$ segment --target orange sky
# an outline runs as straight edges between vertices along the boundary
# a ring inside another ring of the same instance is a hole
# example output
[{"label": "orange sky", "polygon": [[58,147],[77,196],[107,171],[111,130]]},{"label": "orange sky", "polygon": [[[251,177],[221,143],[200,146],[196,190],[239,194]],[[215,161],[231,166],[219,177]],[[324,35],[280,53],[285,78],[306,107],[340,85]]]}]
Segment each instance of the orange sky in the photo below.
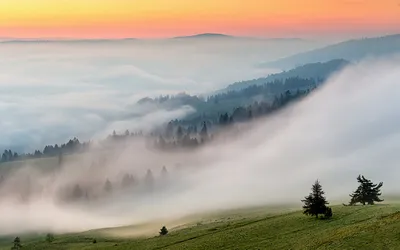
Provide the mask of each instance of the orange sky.
[{"label": "orange sky", "polygon": [[0,37],[27,37],[112,38],[135,37],[142,38],[167,37],[209,32],[254,36],[290,36],[356,33],[362,34],[377,33],[389,33],[400,32],[400,0],[224,0],[0,0]]}]

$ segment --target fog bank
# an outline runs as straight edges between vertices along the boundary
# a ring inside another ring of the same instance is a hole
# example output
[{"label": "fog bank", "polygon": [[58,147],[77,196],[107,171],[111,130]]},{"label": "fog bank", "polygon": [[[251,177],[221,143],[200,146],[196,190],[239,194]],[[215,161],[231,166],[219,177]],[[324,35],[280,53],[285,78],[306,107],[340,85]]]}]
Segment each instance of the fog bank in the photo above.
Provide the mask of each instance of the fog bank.
[{"label": "fog bank", "polygon": [[[117,155],[111,157],[96,169],[91,168],[91,162],[99,157],[95,152],[67,162],[56,175],[43,173],[28,167],[13,174],[4,184],[0,206],[0,219],[0,234],[16,233],[22,230],[37,230],[62,232],[87,230],[92,228],[107,227],[139,223],[156,220],[161,221],[194,213],[264,204],[298,203],[308,193],[312,183],[319,178],[329,200],[348,202],[348,195],[357,187],[356,178],[360,173],[376,182],[384,181],[383,194],[400,192],[398,182],[400,174],[398,153],[400,149],[400,118],[398,108],[400,104],[400,58],[387,60],[371,60],[346,69],[332,78],[322,87],[300,102],[271,117],[254,123],[238,137],[227,135],[228,140],[214,142],[198,151],[165,153],[149,150],[142,141],[132,142]],[[112,196],[98,200],[89,205],[63,205],[55,201],[56,190],[68,183],[103,183],[108,178],[116,188],[123,173],[132,173],[140,184],[126,192],[115,192]],[[18,203],[4,191],[11,187],[13,178],[18,179],[28,172],[32,181],[45,187],[27,203]],[[154,172],[154,185],[150,191],[143,189],[145,175],[148,168]],[[165,165],[168,170],[168,177],[162,176],[161,169]]]}]

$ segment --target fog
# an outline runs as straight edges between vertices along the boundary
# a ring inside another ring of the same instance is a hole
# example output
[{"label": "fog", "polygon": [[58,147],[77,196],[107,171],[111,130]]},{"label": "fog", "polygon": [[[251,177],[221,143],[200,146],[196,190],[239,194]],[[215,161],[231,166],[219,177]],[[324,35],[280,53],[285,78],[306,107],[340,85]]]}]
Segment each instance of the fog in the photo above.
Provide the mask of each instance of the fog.
[{"label": "fog", "polygon": [[[322,87],[303,100],[272,116],[246,125],[241,134],[231,131],[199,150],[167,153],[152,150],[142,141],[133,141],[124,147],[114,148],[118,154],[111,153],[95,168],[90,164],[105,155],[94,148],[91,153],[67,161],[60,170],[47,172],[30,166],[17,170],[8,176],[2,188],[0,206],[0,218],[0,234],[10,234],[28,230],[41,231],[68,232],[157,221],[162,225],[165,220],[220,209],[228,209],[259,205],[273,205],[293,203],[300,208],[300,200],[309,193],[311,185],[316,179],[320,180],[329,201],[335,203],[348,202],[348,195],[358,186],[355,179],[360,173],[376,182],[384,181],[383,194],[397,194],[399,190],[398,179],[400,174],[398,153],[400,149],[400,120],[398,108],[400,98],[400,58],[382,60],[374,59],[349,67],[333,77]],[[78,203],[67,204],[57,201],[57,191],[67,184],[84,183],[93,187],[109,178],[114,188],[118,186],[124,173],[132,173],[138,184],[131,189],[120,191],[113,190],[113,194],[84,204]],[[33,192],[29,200],[23,203],[18,201],[18,197],[9,193],[23,187],[16,185],[29,174],[32,183],[39,187],[39,192]],[[143,180],[149,168],[154,172],[154,182],[150,189]],[[164,165],[168,168],[168,175],[161,175],[161,170]]]},{"label": "fog", "polygon": [[[0,113],[4,119],[0,121],[1,140],[0,148],[10,148],[14,151],[30,152],[36,149],[42,149],[47,144],[63,143],[75,136],[82,140],[87,140],[110,133],[116,128],[111,128],[114,122],[132,125],[122,129],[143,129],[142,122],[138,123],[136,117],[143,115],[143,110],[135,105],[138,100],[147,96],[152,97],[183,92],[194,94],[202,94],[222,88],[233,82],[261,77],[277,70],[256,68],[260,62],[272,60],[321,46],[320,42],[297,40],[271,40],[236,38],[227,37],[220,39],[214,38],[155,40],[85,41],[62,41],[44,42],[10,41],[0,42]],[[158,123],[166,122],[187,115],[186,109],[173,111],[173,115],[167,115],[158,110]],[[182,115],[176,116],[176,111]]]}]

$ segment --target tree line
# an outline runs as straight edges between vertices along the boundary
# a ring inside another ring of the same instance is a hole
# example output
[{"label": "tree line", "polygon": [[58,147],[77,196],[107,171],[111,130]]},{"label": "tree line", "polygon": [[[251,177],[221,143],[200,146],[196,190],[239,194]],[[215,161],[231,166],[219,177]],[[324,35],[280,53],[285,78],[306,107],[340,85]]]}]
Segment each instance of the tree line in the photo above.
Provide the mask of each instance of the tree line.
[{"label": "tree line", "polygon": [[64,143],[59,146],[58,144],[52,145],[46,145],[43,150],[34,150],[34,153],[19,154],[16,152],[12,152],[12,150],[4,150],[1,158],[1,162],[6,162],[29,159],[45,157],[51,157],[58,156],[64,154],[72,154],[84,152],[88,149],[91,143],[90,141],[81,143],[77,138],[73,138],[66,143]]},{"label": "tree line", "polygon": [[[187,148],[195,148],[203,144],[212,140],[214,134],[226,127],[237,123],[250,121],[254,119],[267,116],[283,108],[288,104],[304,97],[316,88],[312,88],[298,89],[294,92],[287,90],[280,94],[275,96],[272,101],[256,101],[251,105],[235,107],[232,112],[223,112],[210,119],[204,119],[200,122],[201,118],[197,117],[187,120],[173,120],[167,123],[162,129],[158,129],[146,135],[141,132],[130,133],[128,129],[122,134],[117,134],[115,131],[100,143],[105,146],[110,142],[123,141],[129,138],[140,137],[153,140],[156,147],[160,149]],[[6,162],[45,157],[52,157],[67,154],[72,154],[85,152],[91,146],[91,141],[85,142],[81,142],[76,137],[60,145],[46,145],[43,150],[35,150],[31,153],[18,154],[10,149],[4,150],[1,158],[1,162]],[[256,93],[261,88],[274,88],[280,84],[283,86],[292,85],[296,82],[304,80],[303,86],[313,86],[314,80],[306,79],[292,78],[294,79],[287,79],[286,82],[277,82],[258,86],[252,86],[244,90],[244,92]],[[234,93],[220,94],[209,97],[209,102],[222,98],[227,98]],[[168,96],[161,99],[163,101],[170,100]]]}]

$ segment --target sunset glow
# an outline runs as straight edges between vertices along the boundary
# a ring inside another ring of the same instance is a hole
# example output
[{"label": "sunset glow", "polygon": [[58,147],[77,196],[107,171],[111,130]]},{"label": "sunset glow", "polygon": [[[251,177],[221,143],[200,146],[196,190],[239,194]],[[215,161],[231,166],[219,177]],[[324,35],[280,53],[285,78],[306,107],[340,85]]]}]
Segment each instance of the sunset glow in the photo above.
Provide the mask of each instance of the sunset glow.
[{"label": "sunset glow", "polygon": [[324,1],[306,0],[301,1],[295,0],[185,0],[59,0],[19,0],[17,1],[0,1],[0,37],[62,37],[85,38],[116,38],[129,37],[148,38],[177,36],[208,32],[213,32],[237,35],[260,36],[291,36],[299,34],[317,34],[321,32],[346,33],[358,32],[363,33],[395,32],[400,31],[400,6],[398,0],[328,0]]}]

